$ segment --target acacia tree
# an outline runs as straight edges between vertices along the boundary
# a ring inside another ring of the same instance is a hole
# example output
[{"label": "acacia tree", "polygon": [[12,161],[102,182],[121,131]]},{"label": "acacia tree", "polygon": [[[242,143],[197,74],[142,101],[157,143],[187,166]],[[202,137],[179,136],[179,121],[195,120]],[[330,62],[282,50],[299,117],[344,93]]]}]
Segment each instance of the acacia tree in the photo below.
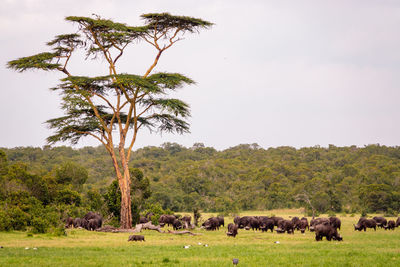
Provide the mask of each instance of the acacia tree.
[{"label": "acacia tree", "polygon": [[[62,99],[61,107],[66,114],[62,117],[51,119],[46,122],[50,129],[54,129],[55,133],[46,139],[49,144],[68,141],[72,144],[76,144],[82,137],[90,136],[96,139],[105,146],[112,160],[121,193],[121,228],[130,228],[132,224],[130,189],[130,177],[128,165],[133,147],[140,129],[147,128],[151,131],[161,132],[184,133],[189,131],[189,125],[186,120],[190,115],[189,105],[178,99],[169,98],[167,93],[181,87],[186,84],[194,84],[193,80],[179,73],[153,73],[161,55],[178,41],[182,40],[183,34],[197,32],[201,29],[206,29],[212,26],[210,22],[195,18],[183,16],[174,16],[167,13],[154,13],[141,15],[145,26],[135,27],[105,19],[98,16],[92,18],[69,16],[65,20],[78,24],[78,33],[58,35],[46,45],[52,47],[52,51],[21,58],[8,62],[8,67],[21,72],[32,69],[50,70],[59,71],[66,75],[58,86],[51,89],[61,91]],[[157,52],[155,57],[150,63],[144,75],[120,73],[117,68],[119,59],[123,56],[127,46],[137,43],[137,41],[145,41],[154,47]],[[86,54],[85,60],[102,58],[109,75],[92,77],[80,76],[74,76],[69,68],[70,57],[79,49],[83,49]]]}]

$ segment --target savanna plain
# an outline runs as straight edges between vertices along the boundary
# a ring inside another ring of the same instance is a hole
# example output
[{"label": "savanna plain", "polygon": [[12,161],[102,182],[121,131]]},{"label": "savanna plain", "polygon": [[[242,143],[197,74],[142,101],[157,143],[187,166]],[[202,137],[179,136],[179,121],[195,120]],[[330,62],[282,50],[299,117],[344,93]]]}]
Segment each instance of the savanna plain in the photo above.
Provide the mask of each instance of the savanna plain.
[{"label": "savanna plain", "polygon": [[[353,225],[357,223],[359,215],[354,216],[342,214],[337,214],[343,223],[340,232],[344,241],[315,241],[315,233],[307,231],[303,234],[296,230],[294,234],[281,234],[240,229],[236,238],[226,236],[228,222],[233,222],[233,217],[225,217],[225,226],[217,231],[194,230],[197,236],[183,235],[176,235],[148,230],[144,230],[141,234],[145,236],[145,242],[127,242],[130,233],[115,233],[93,232],[80,229],[70,229],[66,230],[67,235],[59,237],[49,234],[30,234],[16,231],[0,233],[0,266],[233,266],[232,261],[233,257],[239,259],[239,266],[400,266],[400,229],[396,228],[394,231],[381,229],[356,232]],[[241,213],[240,216],[251,215],[274,215],[283,217],[287,219],[294,216],[303,216],[300,210],[273,210],[271,211],[250,211]],[[216,214],[202,213],[202,219],[206,219]],[[171,229],[165,226],[164,230]]]}]

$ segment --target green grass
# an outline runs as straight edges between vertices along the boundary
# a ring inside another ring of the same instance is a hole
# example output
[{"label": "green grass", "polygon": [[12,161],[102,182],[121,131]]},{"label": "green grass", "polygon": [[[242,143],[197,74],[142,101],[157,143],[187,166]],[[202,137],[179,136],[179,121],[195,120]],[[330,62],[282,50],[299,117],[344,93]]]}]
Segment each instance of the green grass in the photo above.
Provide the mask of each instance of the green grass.
[{"label": "green grass", "polygon": [[[366,232],[355,232],[352,224],[357,222],[358,217],[340,217],[342,224],[341,235],[345,238],[343,242],[329,241],[316,242],[314,233],[307,232],[303,235],[296,231],[294,235],[256,232],[241,230],[236,238],[225,236],[226,228],[210,232],[202,230],[194,231],[202,235],[195,236],[163,234],[154,231],[142,231],[147,242],[126,242],[130,233],[104,233],[90,232],[83,230],[68,230],[67,237],[56,237],[46,234],[29,236],[24,232],[16,232],[0,233],[0,246],[5,247],[0,250],[0,266],[232,266],[232,258],[239,258],[239,266],[400,266],[400,228],[393,231],[387,231],[380,229],[376,231],[370,230]],[[294,215],[302,216],[298,210],[276,210],[264,212],[247,212],[240,215],[269,215],[273,214],[287,218]],[[231,222],[233,218],[226,218],[226,225]],[[184,245],[191,245],[189,249],[183,249]]]}]

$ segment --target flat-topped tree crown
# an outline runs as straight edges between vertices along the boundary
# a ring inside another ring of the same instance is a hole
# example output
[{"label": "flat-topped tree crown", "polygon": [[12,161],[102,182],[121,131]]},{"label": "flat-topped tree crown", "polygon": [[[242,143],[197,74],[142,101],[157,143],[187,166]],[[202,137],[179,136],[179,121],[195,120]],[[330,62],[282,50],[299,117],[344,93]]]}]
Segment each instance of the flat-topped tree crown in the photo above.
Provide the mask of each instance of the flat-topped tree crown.
[{"label": "flat-topped tree crown", "polygon": [[[169,92],[194,83],[190,78],[178,73],[152,73],[159,60],[162,53],[168,49],[175,43],[180,40],[179,36],[187,32],[191,33],[211,27],[212,23],[200,19],[183,16],[174,16],[167,13],[152,13],[141,15],[145,22],[144,26],[135,27],[96,16],[88,17],[69,16],[64,19],[78,25],[79,32],[75,33],[58,35],[46,44],[51,48],[51,52],[40,53],[36,55],[21,58],[8,62],[8,67],[21,72],[31,69],[54,70],[63,72],[67,77],[61,80],[61,84],[51,89],[60,92],[62,97],[61,106],[65,116],[48,120],[47,125],[55,132],[47,138],[49,144],[68,141],[73,144],[77,143],[84,137],[93,137],[103,144],[110,155],[121,192],[121,228],[128,228],[132,227],[132,216],[130,192],[130,176],[128,164],[138,133],[141,129],[146,128],[153,132],[189,133],[189,125],[187,120],[190,115],[190,106],[181,100],[167,97]],[[123,56],[127,46],[143,39],[157,49],[157,54],[143,75],[124,73],[119,72],[117,68],[118,59]],[[67,68],[74,52],[79,49],[83,49],[87,53],[84,59],[101,57],[105,58],[99,63],[104,65],[108,75],[96,76],[73,75]]]},{"label": "flat-topped tree crown", "polygon": [[197,18],[190,17],[186,16],[175,16],[168,13],[149,13],[141,15],[142,19],[144,19],[149,29],[153,29],[155,28],[159,31],[163,31],[167,29],[171,29],[174,28],[179,29],[184,32],[186,31],[193,32],[197,31],[202,28],[206,29],[212,26],[213,23]]}]

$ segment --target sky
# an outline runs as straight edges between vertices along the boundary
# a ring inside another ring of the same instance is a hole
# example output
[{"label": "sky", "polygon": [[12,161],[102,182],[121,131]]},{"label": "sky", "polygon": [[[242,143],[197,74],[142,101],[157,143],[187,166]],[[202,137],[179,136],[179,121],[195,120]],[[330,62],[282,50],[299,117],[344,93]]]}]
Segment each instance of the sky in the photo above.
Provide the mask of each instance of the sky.
[{"label": "sky", "polygon": [[[58,73],[38,71],[19,73],[6,68],[7,61],[49,50],[45,44],[59,34],[77,32],[77,26],[64,20],[65,16],[90,16],[94,14],[133,26],[141,26],[140,14],[162,12],[200,18],[215,24],[211,29],[187,36],[163,54],[155,71],[179,72],[195,80],[197,84],[183,87],[173,96],[185,100],[191,107],[190,134],[177,135],[140,132],[134,149],[146,146],[157,146],[166,142],[174,142],[189,147],[199,142],[220,150],[242,144],[256,143],[264,148],[283,146],[303,147],[336,145],[342,146],[378,144],[398,147],[400,134],[400,33],[400,1],[384,0],[261,0],[235,1],[231,0],[201,1],[155,0],[147,1],[109,0],[64,1],[54,0],[0,0],[0,32],[1,36],[0,71],[1,84],[0,93],[0,147],[45,146],[46,138],[53,133],[44,125],[45,121],[62,115],[59,94],[48,89],[57,85],[63,76]],[[126,52],[120,66],[120,71],[143,75],[154,59],[156,51],[144,43],[139,43]],[[104,61],[81,61],[78,53],[72,60],[70,69],[77,75],[95,76],[106,73]],[[95,139],[85,138],[76,147],[100,145]]]}]

